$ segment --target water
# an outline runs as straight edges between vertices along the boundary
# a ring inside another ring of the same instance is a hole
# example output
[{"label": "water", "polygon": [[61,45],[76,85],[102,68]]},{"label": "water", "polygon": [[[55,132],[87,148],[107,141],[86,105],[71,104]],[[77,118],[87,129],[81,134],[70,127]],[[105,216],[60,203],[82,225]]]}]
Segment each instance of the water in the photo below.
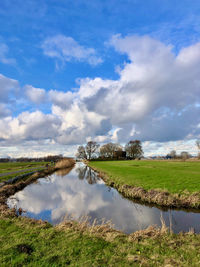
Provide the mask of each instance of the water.
[{"label": "water", "polygon": [[100,223],[102,219],[111,220],[115,228],[127,233],[146,228],[150,225],[161,225],[160,219],[161,213],[168,227],[172,221],[172,228],[174,232],[187,231],[193,227],[196,232],[200,232],[200,213],[196,212],[189,212],[181,210],[167,210],[163,211],[158,208],[136,203],[121,196],[116,190],[105,185],[102,179],[99,178],[96,173],[82,163],[77,163],[75,167],[70,172],[66,169],[53,174],[45,178],[38,179],[36,183],[29,185],[21,191],[17,192],[14,196],[10,197],[7,202],[10,207],[22,208],[25,212],[22,213],[23,216],[39,219],[46,220],[54,225],[63,221],[66,216],[71,216],[74,220],[79,220],[85,216],[89,216],[91,223],[95,218]]}]

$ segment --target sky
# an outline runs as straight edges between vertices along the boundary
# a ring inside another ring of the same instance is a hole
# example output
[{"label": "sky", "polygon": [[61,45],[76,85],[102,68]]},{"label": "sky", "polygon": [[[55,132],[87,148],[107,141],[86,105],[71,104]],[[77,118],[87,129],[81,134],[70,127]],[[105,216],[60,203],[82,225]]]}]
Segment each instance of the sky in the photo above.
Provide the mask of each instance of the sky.
[{"label": "sky", "polygon": [[25,156],[34,157],[52,154],[74,155],[78,146],[93,140],[101,144],[112,142],[125,144],[130,140],[140,139],[142,142],[145,155],[164,155],[174,149],[178,152],[187,151],[194,155],[198,152],[194,142],[200,138],[200,0],[109,0],[72,0],[2,0],[0,7],[0,157],[16,157]]}]

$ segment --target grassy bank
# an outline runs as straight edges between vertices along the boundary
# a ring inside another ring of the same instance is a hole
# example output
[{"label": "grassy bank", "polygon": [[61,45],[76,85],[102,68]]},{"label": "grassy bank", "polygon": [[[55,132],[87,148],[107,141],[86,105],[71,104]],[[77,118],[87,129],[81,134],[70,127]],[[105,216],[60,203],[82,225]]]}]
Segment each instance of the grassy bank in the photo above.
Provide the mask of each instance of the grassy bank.
[{"label": "grassy bank", "polygon": [[[3,182],[16,177],[16,176],[20,176],[24,174],[26,174],[32,172],[32,171],[28,170],[30,171],[23,171],[19,173],[15,174],[17,173],[13,174],[11,174],[3,176],[0,177],[0,182]],[[42,170],[42,168],[41,168],[39,168],[33,171],[38,171]]]},{"label": "grassy bank", "polygon": [[[17,217],[15,210],[10,211],[6,205],[6,199],[8,197],[43,175],[54,170],[50,169],[34,174],[25,181],[20,181],[13,185],[7,185],[0,189],[0,266],[7,266],[84,266],[167,266],[199,266],[200,262],[200,235],[192,233],[180,234],[175,234],[169,233],[165,226],[160,229],[150,227],[145,230],[126,235],[109,227],[108,225],[94,226],[89,227],[86,222],[78,223],[69,220],[61,224],[54,227],[48,223],[27,218],[21,217]],[[69,164],[73,167],[74,161],[70,163],[61,163],[60,167]]]},{"label": "grassy bank", "polygon": [[23,179],[21,179],[13,184],[6,184],[1,187],[0,188],[0,216],[7,216],[8,214],[11,216],[15,216],[16,212],[15,210],[10,210],[7,205],[6,203],[8,198],[24,188],[35,181],[39,178],[41,178],[51,174],[56,171],[61,170],[65,168],[69,168],[66,170],[70,171],[73,167],[75,163],[74,159],[70,158],[66,159],[64,159],[57,163],[56,163],[55,167],[49,167],[42,170],[36,172]]},{"label": "grassy bank", "polygon": [[0,163],[0,182],[6,181],[17,176],[20,176],[24,174],[38,171],[42,171],[46,165],[47,164],[49,165],[48,170],[50,173],[55,170],[59,170],[68,168],[72,167],[75,163],[74,159],[66,158],[57,162],[54,166],[49,162],[14,162],[4,163]]},{"label": "grassy bank", "polygon": [[0,182],[5,181],[6,181],[19,175],[23,175],[24,174],[29,173],[32,171],[40,170],[45,167],[45,165],[49,162],[11,162],[7,163],[0,163]]},{"label": "grassy bank", "polygon": [[165,206],[182,207],[186,207],[200,208],[200,162],[163,161],[106,161],[92,162],[92,160],[89,164],[93,169],[97,170],[107,183],[115,187],[126,196],[142,200],[149,203],[153,203]]},{"label": "grassy bank", "polygon": [[44,166],[49,162],[10,162],[6,163],[0,163],[0,173],[4,173],[18,171],[25,169],[34,168],[34,167],[36,168],[37,167]]},{"label": "grassy bank", "polygon": [[181,234],[177,235],[168,233],[164,230],[158,230],[151,228],[145,231],[137,232],[129,236],[110,230],[105,227],[100,227],[98,229],[87,229],[73,222],[54,227],[47,223],[38,222],[33,220],[19,217],[20,218],[5,218],[0,220],[0,258],[1,266],[100,266],[180,266],[199,266],[200,262],[200,235],[191,234]]}]

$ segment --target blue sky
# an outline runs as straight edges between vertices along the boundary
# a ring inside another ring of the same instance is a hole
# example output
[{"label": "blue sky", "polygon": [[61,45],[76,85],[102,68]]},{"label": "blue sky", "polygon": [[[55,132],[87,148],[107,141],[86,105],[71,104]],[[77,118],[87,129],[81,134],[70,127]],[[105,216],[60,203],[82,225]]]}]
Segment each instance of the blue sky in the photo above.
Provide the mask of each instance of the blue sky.
[{"label": "blue sky", "polygon": [[[11,130],[0,135],[1,156],[26,154],[26,146],[35,151],[35,155],[42,153],[55,153],[75,150],[77,145],[91,139],[95,139],[101,143],[112,141],[126,143],[128,139],[138,138],[145,142],[147,153],[157,153],[158,149],[153,146],[158,142],[164,146],[170,141],[185,145],[185,149],[195,154],[194,141],[199,138],[199,102],[200,93],[198,75],[198,68],[200,64],[199,56],[200,28],[200,2],[196,0],[147,0],[143,1],[135,0],[86,1],[54,0],[31,0],[27,1],[17,0],[2,0],[0,7],[0,71],[2,83],[0,90],[0,125],[3,130],[5,124]],[[52,134],[47,133],[42,129],[43,134],[38,133],[43,124]],[[116,106],[111,109],[101,110],[106,105],[111,105]],[[146,127],[149,123],[150,131],[147,135]],[[122,118],[118,119],[114,116],[117,112]],[[151,78],[146,68],[153,72]],[[190,69],[191,75],[184,75]],[[167,73],[168,77],[163,77],[163,72]],[[186,119],[191,126],[186,127]],[[118,101],[111,100],[112,95]],[[117,97],[124,100],[122,104]],[[162,81],[154,77],[162,77]],[[174,67],[174,73],[169,73]],[[148,141],[153,143],[150,147]],[[159,67],[160,62],[165,62]]]}]

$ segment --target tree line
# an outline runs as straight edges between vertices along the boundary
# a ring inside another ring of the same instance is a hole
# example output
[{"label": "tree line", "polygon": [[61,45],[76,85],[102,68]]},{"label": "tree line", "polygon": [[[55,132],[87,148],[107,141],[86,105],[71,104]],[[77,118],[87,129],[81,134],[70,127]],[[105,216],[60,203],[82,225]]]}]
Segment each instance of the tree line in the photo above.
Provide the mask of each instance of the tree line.
[{"label": "tree line", "polygon": [[101,146],[96,142],[94,141],[89,141],[84,147],[83,145],[79,146],[77,151],[76,156],[79,159],[88,159],[86,160],[96,159],[139,159],[143,156],[143,152],[142,145],[140,140],[130,140],[124,147],[121,145],[117,143],[108,143]]}]

